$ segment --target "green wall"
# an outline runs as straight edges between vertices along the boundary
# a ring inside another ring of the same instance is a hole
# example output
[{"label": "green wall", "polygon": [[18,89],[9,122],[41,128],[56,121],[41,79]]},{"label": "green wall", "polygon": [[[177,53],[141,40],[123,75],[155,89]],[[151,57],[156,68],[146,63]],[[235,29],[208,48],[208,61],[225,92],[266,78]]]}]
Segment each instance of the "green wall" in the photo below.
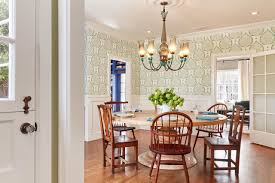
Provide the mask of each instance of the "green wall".
[{"label": "green wall", "polygon": [[108,60],[108,55],[114,56],[118,58],[123,58],[127,61],[132,61],[132,95],[139,95],[139,88],[140,80],[139,82],[140,65],[138,61],[138,46],[136,42],[133,42],[117,39],[105,33],[96,31],[86,27],[85,39],[86,43],[85,58],[85,95],[108,95],[107,90],[107,84],[109,79],[107,76],[107,72],[108,64],[110,64],[110,60]]},{"label": "green wall", "polygon": [[234,29],[219,31],[217,32],[199,33],[192,35],[182,35],[182,39],[190,40],[190,58],[185,67],[181,70],[176,72],[172,71],[160,71],[156,72],[148,71],[141,67],[140,72],[140,95],[149,95],[156,88],[160,88],[173,87],[179,95],[202,95],[207,96],[211,95],[211,58],[213,54],[234,53],[245,51],[255,50],[259,52],[275,49],[275,22],[274,25],[268,26],[264,26],[260,28],[248,28],[241,30]]}]

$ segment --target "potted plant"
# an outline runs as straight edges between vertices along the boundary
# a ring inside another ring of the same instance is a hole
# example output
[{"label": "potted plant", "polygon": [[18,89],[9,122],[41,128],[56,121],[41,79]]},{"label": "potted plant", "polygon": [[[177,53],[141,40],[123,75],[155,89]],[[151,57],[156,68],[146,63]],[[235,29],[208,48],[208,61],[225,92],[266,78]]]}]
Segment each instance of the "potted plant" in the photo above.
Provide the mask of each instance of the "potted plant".
[{"label": "potted plant", "polygon": [[149,97],[149,99],[155,107],[156,111],[157,110],[157,106],[160,106],[161,111],[159,112],[167,112],[172,110],[176,110],[177,106],[181,106],[182,107],[184,102],[184,98],[181,97],[175,94],[174,89],[172,88],[170,89],[168,88],[163,91],[159,90],[161,89],[156,89]]}]

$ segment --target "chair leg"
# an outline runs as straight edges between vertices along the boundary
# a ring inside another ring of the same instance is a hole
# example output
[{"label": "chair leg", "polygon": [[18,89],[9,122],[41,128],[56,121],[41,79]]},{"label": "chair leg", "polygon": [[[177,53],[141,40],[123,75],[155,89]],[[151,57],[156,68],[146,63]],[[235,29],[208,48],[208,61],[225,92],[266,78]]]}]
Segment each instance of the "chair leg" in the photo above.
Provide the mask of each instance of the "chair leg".
[{"label": "chair leg", "polygon": [[122,135],[122,131],[119,131],[120,137]]},{"label": "chair leg", "polygon": [[135,146],[136,160],[136,170],[138,170],[138,145]]},{"label": "chair leg", "polygon": [[[231,165],[231,150],[228,150],[228,166],[230,169]],[[228,173],[230,173],[230,170],[228,170]]]},{"label": "chair leg", "polygon": [[[125,161],[125,152],[126,150],[124,146],[122,149],[122,157]],[[125,169],[125,163],[123,161],[124,166],[123,169]]]},{"label": "chair leg", "polygon": [[214,176],[214,149],[211,147],[210,146],[211,152],[210,165],[210,172],[211,176]]},{"label": "chair leg", "polygon": [[114,167],[115,153],[115,149],[116,148],[112,147],[112,156],[111,154],[112,158],[111,156],[111,162],[112,174],[114,174]]},{"label": "chair leg", "polygon": [[239,168],[240,154],[240,149],[238,149],[236,153],[236,166],[235,175],[238,176],[239,174]]},{"label": "chair leg", "polygon": [[199,133],[200,131],[198,129],[197,133],[193,147],[193,152],[194,150],[197,142],[198,136],[199,138]]},{"label": "chair leg", "polygon": [[185,175],[187,183],[189,183],[189,178],[188,169],[186,164],[185,157],[186,156],[182,155],[182,159],[184,168]]},{"label": "chair leg", "polygon": [[136,139],[134,132],[134,130],[132,130],[132,134],[134,139]]},{"label": "chair leg", "polygon": [[151,166],[151,168],[149,174],[150,178],[152,176],[152,172],[154,167],[155,161],[156,163],[156,158],[157,154],[155,152],[154,156]]},{"label": "chair leg", "polygon": [[222,133],[220,133],[220,137],[223,138]]},{"label": "chair leg", "polygon": [[103,166],[106,167],[106,150],[105,143],[103,140],[102,144],[103,142]]},{"label": "chair leg", "polygon": [[207,144],[204,143],[204,160],[203,160],[204,162],[204,166],[206,166],[206,162],[207,154]]},{"label": "chair leg", "polygon": [[157,171],[155,181],[155,183],[157,183],[159,171],[159,169],[161,161],[161,154],[158,155],[157,166]]}]

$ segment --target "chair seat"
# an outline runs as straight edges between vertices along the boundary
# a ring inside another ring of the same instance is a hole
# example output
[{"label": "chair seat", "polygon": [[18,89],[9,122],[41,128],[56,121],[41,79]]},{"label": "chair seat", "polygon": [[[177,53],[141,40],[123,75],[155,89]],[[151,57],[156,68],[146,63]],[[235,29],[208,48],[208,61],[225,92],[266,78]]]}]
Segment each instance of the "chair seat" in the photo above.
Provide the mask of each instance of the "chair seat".
[{"label": "chair seat", "polygon": [[187,154],[191,152],[191,147],[185,145],[175,144],[157,144],[159,145],[154,144],[149,146],[150,150],[155,153],[167,155],[180,155]]},{"label": "chair seat", "polygon": [[119,126],[114,126],[113,129],[115,131],[130,131],[135,129],[135,127]]},{"label": "chair seat", "polygon": [[197,130],[210,133],[223,133],[223,130],[222,130],[218,128],[213,128],[206,126],[201,126],[195,129]]},{"label": "chair seat", "polygon": [[205,137],[204,140],[205,143],[209,145],[214,146],[219,148],[220,147],[222,148],[227,147],[231,149],[233,148],[231,147],[238,147],[238,144],[231,141],[227,138],[213,137]]},{"label": "chair seat", "polygon": [[114,137],[114,141],[115,147],[128,147],[133,146],[133,145],[138,143],[138,140],[137,140],[133,138],[131,138],[125,135],[120,135],[122,136],[116,136]]}]

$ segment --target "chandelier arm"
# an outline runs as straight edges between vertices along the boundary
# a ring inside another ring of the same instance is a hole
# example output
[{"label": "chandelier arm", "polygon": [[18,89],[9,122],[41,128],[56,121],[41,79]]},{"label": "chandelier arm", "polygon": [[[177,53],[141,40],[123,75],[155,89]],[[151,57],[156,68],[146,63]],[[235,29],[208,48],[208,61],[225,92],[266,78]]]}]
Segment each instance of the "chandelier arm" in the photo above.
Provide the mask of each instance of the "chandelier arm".
[{"label": "chandelier arm", "polygon": [[150,62],[150,66],[153,71],[157,71],[162,67],[161,64],[161,62],[156,68],[152,62]]},{"label": "chandelier arm", "polygon": [[167,66],[169,67],[168,68],[173,71],[177,71],[183,68],[185,64],[185,62],[181,62],[180,66],[176,69],[172,68],[172,64]]},{"label": "chandelier arm", "polygon": [[151,69],[145,65],[144,61],[142,61],[142,63],[145,69],[149,70],[153,70]]}]

